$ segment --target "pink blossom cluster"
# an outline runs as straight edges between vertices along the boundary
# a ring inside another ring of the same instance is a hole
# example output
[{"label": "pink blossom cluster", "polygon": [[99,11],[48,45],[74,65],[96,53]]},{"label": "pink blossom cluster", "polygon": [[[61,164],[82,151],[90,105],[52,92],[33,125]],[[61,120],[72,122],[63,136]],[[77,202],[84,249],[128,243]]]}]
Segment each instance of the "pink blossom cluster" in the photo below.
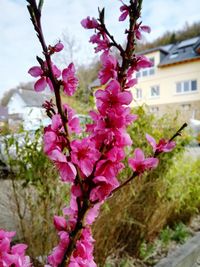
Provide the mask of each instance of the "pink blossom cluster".
[{"label": "pink blossom cluster", "polygon": [[23,244],[11,245],[12,238],[15,236],[15,232],[8,232],[2,229],[0,229],[0,267],[13,267],[11,266],[20,267],[28,267],[32,266],[30,262],[30,258],[29,257],[25,255],[25,250],[27,249],[27,245]]},{"label": "pink blossom cluster", "polygon": [[[46,153],[54,162],[59,169],[62,181],[72,183],[70,206],[63,209],[63,216],[54,216],[54,223],[59,235],[60,241],[57,247],[55,247],[52,253],[48,258],[48,263],[52,266],[58,266],[61,262],[70,243],[70,237],[76,229],[80,210],[84,209],[85,201],[85,197],[91,203],[87,210],[84,222],[84,227],[69,260],[69,266],[96,266],[93,257],[93,245],[94,241],[91,235],[90,226],[98,215],[100,206],[112,192],[119,184],[117,177],[120,171],[125,167],[123,163],[125,156],[124,147],[132,145],[131,139],[126,130],[127,126],[134,122],[138,117],[132,113],[128,106],[132,100],[132,94],[128,89],[123,91],[117,78],[117,70],[115,70],[118,63],[116,59],[106,51],[102,54],[103,66],[102,71],[103,85],[106,84],[105,89],[100,89],[95,92],[97,110],[90,112],[93,123],[87,125],[88,136],[81,139],[75,139],[70,142],[70,149],[66,155],[64,152],[67,146],[63,137],[63,124],[59,113],[52,116],[52,124],[45,129],[44,140],[44,148]],[[134,153],[134,157],[129,159],[129,165],[137,174],[141,174],[145,171],[156,167],[159,159],[151,157],[145,159],[144,154],[138,147]],[[69,106],[67,124],[68,128],[78,133],[78,121],[71,122],[74,116],[70,117]]]},{"label": "pink blossom cluster", "polygon": [[[150,27],[145,25],[142,25],[142,22],[138,23],[135,23],[133,30],[134,30],[135,36],[138,40],[141,40],[142,39],[142,35],[141,32],[145,32],[150,33],[151,31]],[[122,13],[119,18],[119,21],[123,21],[126,20],[126,19],[131,12],[131,5],[129,5],[129,6],[123,3],[123,1],[121,1],[123,5],[120,8],[121,13]]]},{"label": "pink blossom cluster", "polygon": [[[65,121],[58,112],[54,111],[52,115],[52,123],[44,131],[44,151],[57,167],[62,181],[67,182],[71,184],[71,197],[69,207],[63,208],[63,216],[54,216],[54,224],[58,232],[59,239],[59,243],[48,258],[48,265],[55,267],[59,266],[65,258],[67,252],[72,245],[73,241],[73,237],[80,229],[80,235],[78,240],[73,244],[74,248],[69,255],[68,266],[73,267],[96,266],[93,256],[93,247],[94,241],[91,234],[90,226],[98,215],[100,207],[104,202],[120,184],[117,177],[120,172],[124,169],[125,147],[132,145],[132,141],[127,131],[127,127],[137,119],[136,115],[132,114],[129,106],[133,99],[130,88],[138,82],[133,76],[134,72],[147,67],[151,67],[151,62],[143,56],[139,55],[134,55],[125,73],[126,82],[123,88],[119,80],[119,74],[121,70],[120,64],[116,57],[112,55],[110,48],[110,42],[109,37],[103,27],[97,20],[88,17],[80,22],[85,29],[93,29],[97,32],[91,37],[90,41],[96,44],[96,52],[102,51],[101,58],[102,67],[98,75],[101,84],[100,88],[95,94],[97,110],[89,112],[93,123],[86,125],[87,137],[79,139],[77,135],[72,141],[66,134],[66,128],[68,134],[75,133],[76,135],[81,133],[79,121],[72,109],[66,104],[62,106]],[[65,69],[61,71],[52,63],[51,67],[55,77],[59,83],[63,86],[63,91],[70,95],[74,93],[77,86],[77,81],[73,64],[71,64]],[[145,157],[142,149],[136,148],[134,152],[134,156],[128,159],[129,167],[138,175],[157,166],[159,160],[154,157]],[[147,138],[153,148],[153,151],[166,152],[170,150],[174,146],[165,141],[161,141],[157,145],[153,137],[148,136]],[[45,79],[48,84],[48,71],[41,67],[33,67],[28,72],[33,76]],[[139,37],[141,31],[149,31],[143,26],[136,24],[134,29],[135,35]],[[124,20],[128,15],[129,9],[126,5],[121,8],[122,14],[119,20]],[[36,91],[40,91],[37,87],[38,80],[35,87]],[[47,109],[53,105],[45,105]]]},{"label": "pink blossom cluster", "polygon": [[81,23],[82,26],[86,29],[93,29],[95,30],[95,34],[91,36],[90,41],[92,44],[96,44],[95,51],[96,53],[103,50],[104,51],[110,50],[109,49],[110,44],[109,39],[106,34],[103,27],[102,26],[95,18],[91,18],[88,16],[87,18],[82,20]]},{"label": "pink blossom cluster", "polygon": [[[48,266],[55,267],[59,266],[82,267],[95,267],[93,252],[94,241],[90,227],[98,215],[100,207],[115,190],[120,188],[118,177],[119,173],[125,168],[124,161],[126,157],[125,148],[132,145],[132,141],[127,131],[127,127],[137,119],[136,115],[132,113],[129,106],[133,99],[130,88],[138,82],[134,77],[135,72],[142,68],[146,68],[152,65],[151,61],[143,56],[133,54],[134,48],[134,41],[128,46],[129,51],[124,51],[122,47],[117,44],[106,28],[102,17],[104,12],[100,12],[100,16],[98,20],[88,17],[80,22],[85,29],[93,29],[96,33],[90,38],[90,42],[96,45],[95,52],[102,52],[100,58],[102,67],[98,75],[101,85],[95,94],[96,102],[96,109],[90,112],[92,122],[85,127],[87,135],[83,137],[79,121],[74,111],[68,105],[59,103],[60,88],[70,97],[74,94],[78,84],[73,63],[69,64],[67,68],[60,70],[52,61],[51,56],[64,48],[61,42],[49,47],[44,51],[45,61],[38,59],[40,66],[34,66],[29,70],[29,74],[38,79],[34,87],[37,92],[43,91],[48,86],[56,94],[57,110],[51,102],[45,102],[44,106],[49,116],[52,120],[50,125],[44,129],[44,152],[54,163],[58,170],[62,181],[70,184],[70,201],[69,206],[64,208],[62,216],[54,216],[54,224],[59,236],[59,243],[48,257]],[[139,175],[156,167],[158,163],[157,155],[162,152],[168,152],[172,150],[175,144],[166,140],[160,140],[157,144],[153,137],[147,135],[147,139],[153,149],[154,156],[145,158],[143,151],[139,148],[135,149],[133,156],[128,159],[128,163],[134,175]],[[6,260],[5,253],[17,255],[16,259],[24,263],[16,266],[30,266],[25,264],[24,246],[14,247],[10,248],[10,238],[14,235],[4,232],[0,232],[0,259]],[[141,39],[141,32],[150,32],[150,28],[139,23],[135,22],[133,28],[126,32],[134,38]],[[118,20],[123,21],[133,12],[133,6],[137,9],[136,0],[129,6],[120,1],[124,4],[120,8],[121,14]],[[121,51],[122,63],[113,55],[111,49],[113,45]],[[4,245],[5,241],[1,241],[1,233],[2,240],[6,239],[8,245]],[[41,34],[41,29],[36,33]]]},{"label": "pink blossom cluster", "polygon": [[[59,266],[68,247],[70,243],[70,235],[73,235],[73,231],[77,226],[77,221],[79,214],[79,210],[78,206],[80,203],[83,196],[82,191],[80,187],[74,184],[71,188],[71,195],[70,206],[63,209],[63,216],[54,216],[54,224],[58,232],[58,235],[60,239],[59,243],[53,250],[52,254],[48,258],[48,266],[54,267]],[[85,220],[85,225],[82,231],[79,239],[76,244],[76,247],[73,252],[70,258],[68,266],[75,267],[84,266],[95,267],[96,265],[94,261],[93,252],[94,239],[92,237],[90,226],[98,215],[100,205],[96,204],[87,212]],[[79,201],[76,200],[79,199]]]},{"label": "pink blossom cluster", "polygon": [[[68,95],[71,96],[74,94],[78,84],[78,80],[75,75],[75,68],[73,63],[70,63],[67,68],[63,69],[62,73],[56,65],[51,62],[50,64],[50,68],[51,68],[55,79],[59,80],[60,83],[63,87],[63,92]],[[46,61],[45,60],[41,66],[34,66],[29,69],[28,73],[33,77],[38,79],[34,86],[34,88],[36,92],[40,92],[44,90],[48,86],[52,92],[53,90],[54,92],[54,86],[52,82],[52,80],[49,76],[49,67]],[[50,55],[56,52],[60,52],[63,48],[63,44],[60,42],[53,46],[49,46],[49,53]]]}]

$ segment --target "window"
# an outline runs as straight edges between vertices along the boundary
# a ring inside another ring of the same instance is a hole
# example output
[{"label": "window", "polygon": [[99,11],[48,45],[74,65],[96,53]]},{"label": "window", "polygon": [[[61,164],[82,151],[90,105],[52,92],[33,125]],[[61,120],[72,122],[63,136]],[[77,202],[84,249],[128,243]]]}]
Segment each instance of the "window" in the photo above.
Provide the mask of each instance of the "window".
[{"label": "window", "polygon": [[155,62],[154,58],[149,58],[152,63],[152,67],[151,67],[147,69],[148,73],[148,75],[153,75],[155,72]]},{"label": "window", "polygon": [[185,81],[177,82],[176,85],[176,93],[178,94],[192,92],[197,91],[197,81],[195,80],[187,80],[189,81]]},{"label": "window", "polygon": [[192,80],[191,83],[191,91],[196,91],[197,89],[197,81],[196,80]]},{"label": "window", "polygon": [[150,96],[153,97],[159,97],[160,95],[160,90],[159,86],[153,86],[151,87]]},{"label": "window", "polygon": [[176,86],[176,91],[177,93],[181,93],[182,89],[181,83],[177,83]]},{"label": "window", "polygon": [[190,82],[186,81],[183,83],[183,90],[184,92],[188,92],[189,90],[189,83]]},{"label": "window", "polygon": [[148,75],[148,71],[146,69],[142,71],[142,76],[144,77]]},{"label": "window", "polygon": [[155,74],[155,70],[154,67],[151,67],[149,70],[149,74],[151,75]]},{"label": "window", "polygon": [[138,88],[136,88],[136,99],[142,99],[142,89]]},{"label": "window", "polygon": [[136,78],[140,78],[141,77],[141,73],[139,72],[136,73]]}]

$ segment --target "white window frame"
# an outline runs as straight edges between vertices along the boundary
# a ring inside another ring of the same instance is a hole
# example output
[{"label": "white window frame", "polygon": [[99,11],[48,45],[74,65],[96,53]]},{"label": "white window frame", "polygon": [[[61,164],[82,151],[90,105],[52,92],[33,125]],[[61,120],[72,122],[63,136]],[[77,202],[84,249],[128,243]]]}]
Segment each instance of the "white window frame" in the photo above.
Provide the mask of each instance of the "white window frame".
[{"label": "white window frame", "polygon": [[[160,86],[158,85],[154,85],[150,87],[150,98],[154,99],[155,98],[159,98],[160,96]],[[158,90],[158,94],[154,95],[152,95],[152,89],[157,89]]]},{"label": "white window frame", "polygon": [[[197,80],[193,79],[191,80],[187,80],[176,82],[175,91],[175,95],[179,95],[186,94],[196,93],[198,90]],[[194,82],[196,82],[196,90],[192,90],[192,82],[196,81]],[[180,88],[180,92],[177,92],[177,88],[179,84]],[[185,86],[188,86],[188,90],[184,90],[186,89]]]}]

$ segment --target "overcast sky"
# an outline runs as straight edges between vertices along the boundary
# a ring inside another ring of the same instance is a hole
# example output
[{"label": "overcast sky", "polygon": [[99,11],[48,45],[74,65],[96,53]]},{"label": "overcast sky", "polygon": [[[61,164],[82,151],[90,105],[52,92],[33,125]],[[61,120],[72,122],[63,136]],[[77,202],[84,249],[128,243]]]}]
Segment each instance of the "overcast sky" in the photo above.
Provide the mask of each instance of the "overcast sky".
[{"label": "overcast sky", "polygon": [[[37,64],[35,58],[36,55],[41,55],[41,50],[32,27],[26,7],[26,0],[0,0],[0,11],[1,9],[0,21],[0,99],[5,91],[16,86],[21,82],[25,82],[31,80],[30,76],[27,74],[27,70],[32,66]],[[118,18],[120,14],[119,9],[121,4],[119,0],[46,0],[43,9],[43,23],[45,36],[48,44],[53,44],[62,37],[62,33],[66,32],[74,37],[78,46],[78,51],[75,57],[79,64],[83,63],[87,64],[93,59],[92,46],[88,44],[88,40],[93,31],[85,31],[80,25],[80,20],[89,15],[93,17],[97,17],[97,7],[106,7],[106,22],[108,23],[110,31],[114,33],[119,42],[123,40],[124,23],[119,23]],[[150,26],[152,30],[151,34],[146,35],[147,40],[152,40],[159,36],[167,30],[174,30],[181,29],[186,22],[190,24],[199,21],[200,0],[143,0],[143,4],[142,19],[143,23]],[[125,3],[129,1],[124,0]]]}]

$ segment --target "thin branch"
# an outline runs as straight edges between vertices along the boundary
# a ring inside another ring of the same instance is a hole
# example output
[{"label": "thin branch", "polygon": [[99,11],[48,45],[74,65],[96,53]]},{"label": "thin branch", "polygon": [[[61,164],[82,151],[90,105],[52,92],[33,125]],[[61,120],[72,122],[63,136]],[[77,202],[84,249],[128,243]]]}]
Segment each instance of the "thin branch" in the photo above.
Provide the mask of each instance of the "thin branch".
[{"label": "thin branch", "polygon": [[37,33],[37,36],[39,40],[43,50],[43,53],[45,57],[48,68],[48,76],[50,79],[52,83],[56,100],[56,105],[58,109],[58,113],[60,114],[65,132],[67,143],[67,144],[69,151],[71,151],[70,144],[69,135],[67,127],[67,117],[64,113],[62,107],[62,102],[60,93],[61,85],[59,81],[56,78],[53,72],[51,61],[51,57],[48,51],[48,48],[45,41],[41,24],[41,10],[43,3],[43,1],[41,0],[38,7],[35,0],[26,0],[29,4],[27,7],[31,17],[32,22]]},{"label": "thin branch", "polygon": [[180,128],[169,140],[169,142],[173,141],[177,136],[181,136],[182,132],[184,129],[185,128],[188,126],[187,123],[184,123]]},{"label": "thin branch", "polygon": [[140,16],[142,1],[142,0],[135,1],[131,0],[130,0],[130,4],[129,15],[130,16],[129,21],[129,29],[127,32],[128,34],[127,39],[127,43],[126,48],[122,57],[122,64],[118,75],[118,79],[121,85],[123,91],[126,81],[126,72],[129,67],[130,63],[131,63],[132,57],[135,51],[135,35],[134,28],[138,19]]},{"label": "thin branch", "polygon": [[101,11],[99,8],[98,12],[99,10],[99,21],[102,29],[110,39],[112,42],[113,46],[115,46],[119,51],[121,55],[121,57],[124,53],[124,50],[121,45],[117,43],[113,35],[111,34],[110,33],[107,28],[104,21],[104,16],[105,10],[104,7]]},{"label": "thin branch", "polygon": [[140,174],[136,172],[133,172],[131,176],[124,182],[113,190],[112,191],[110,194],[110,196],[114,194],[115,192],[119,190],[125,186],[130,182],[136,177]]}]

